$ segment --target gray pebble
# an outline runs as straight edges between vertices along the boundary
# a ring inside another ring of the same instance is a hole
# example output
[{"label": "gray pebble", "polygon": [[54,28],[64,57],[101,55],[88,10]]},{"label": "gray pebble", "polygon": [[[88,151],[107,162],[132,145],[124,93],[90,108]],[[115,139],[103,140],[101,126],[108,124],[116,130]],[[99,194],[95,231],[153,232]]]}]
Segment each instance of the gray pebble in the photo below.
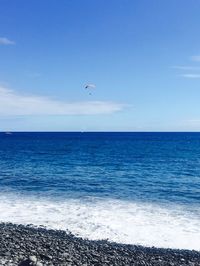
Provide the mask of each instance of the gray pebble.
[{"label": "gray pebble", "polygon": [[4,266],[78,266],[92,266],[96,265],[101,266],[127,266],[131,265],[138,266],[181,266],[200,266],[200,252],[185,250],[161,249],[154,247],[150,248],[139,246],[111,243],[105,240],[99,241],[91,241],[76,237],[67,232],[61,231],[48,230],[44,228],[36,228],[28,226],[0,223],[0,265]]}]

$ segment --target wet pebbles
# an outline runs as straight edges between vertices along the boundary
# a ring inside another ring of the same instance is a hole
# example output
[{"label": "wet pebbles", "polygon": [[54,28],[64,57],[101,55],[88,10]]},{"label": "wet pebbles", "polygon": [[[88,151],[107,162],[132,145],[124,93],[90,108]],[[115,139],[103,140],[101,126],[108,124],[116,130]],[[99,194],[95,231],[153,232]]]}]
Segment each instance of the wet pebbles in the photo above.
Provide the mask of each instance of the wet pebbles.
[{"label": "wet pebbles", "polygon": [[130,265],[147,266],[151,265],[156,266],[168,265],[174,266],[179,265],[186,266],[193,266],[200,265],[200,252],[184,250],[163,249],[155,248],[148,248],[140,246],[116,244],[105,241],[91,241],[78,238],[67,232],[61,231],[48,230],[44,228],[35,228],[31,226],[16,225],[1,223],[0,226],[0,265],[19,266],[27,266],[32,265],[37,266],[52,265],[50,266],[56,265],[60,266],[64,265],[68,266],[77,265],[83,266],[96,265],[104,266],[121,265]]}]

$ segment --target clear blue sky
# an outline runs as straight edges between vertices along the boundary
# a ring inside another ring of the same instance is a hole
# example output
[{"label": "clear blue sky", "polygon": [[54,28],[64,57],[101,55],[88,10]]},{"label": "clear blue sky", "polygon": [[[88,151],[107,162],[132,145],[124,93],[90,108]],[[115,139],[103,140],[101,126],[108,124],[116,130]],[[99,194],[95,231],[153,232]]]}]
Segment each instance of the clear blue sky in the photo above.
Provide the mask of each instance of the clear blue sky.
[{"label": "clear blue sky", "polygon": [[[0,0],[0,131],[77,131],[81,130],[114,131],[200,131],[200,1],[192,0],[170,0],[166,1],[154,0],[55,0]],[[91,95],[83,88],[86,83],[94,83],[96,86]]]}]

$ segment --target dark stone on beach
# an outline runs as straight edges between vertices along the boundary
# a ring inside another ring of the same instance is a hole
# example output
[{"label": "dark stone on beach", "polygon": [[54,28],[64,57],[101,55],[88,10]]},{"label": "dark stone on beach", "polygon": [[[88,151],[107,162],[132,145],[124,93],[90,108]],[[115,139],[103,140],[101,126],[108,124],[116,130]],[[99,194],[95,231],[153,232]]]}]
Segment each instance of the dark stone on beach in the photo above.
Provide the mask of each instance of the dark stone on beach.
[{"label": "dark stone on beach", "polygon": [[21,261],[18,265],[21,266],[42,266],[44,265],[40,262],[38,260],[36,256],[29,256],[29,258]]},{"label": "dark stone on beach", "polygon": [[91,241],[73,236],[71,233],[63,231],[47,230],[43,227],[35,228],[31,226],[15,225],[2,223],[0,226],[0,265],[13,266],[76,266],[89,266],[93,265],[104,266],[125,266],[132,265],[143,266],[200,266],[200,252],[187,250],[179,250],[155,248],[155,247],[150,248],[141,246],[117,244],[118,243],[111,243],[106,240],[96,241]]},{"label": "dark stone on beach", "polygon": [[19,263],[19,266],[29,266],[34,265],[31,260],[27,259],[22,261]]},{"label": "dark stone on beach", "polygon": [[46,260],[52,260],[52,256],[50,255],[43,254],[39,254],[40,258]]}]

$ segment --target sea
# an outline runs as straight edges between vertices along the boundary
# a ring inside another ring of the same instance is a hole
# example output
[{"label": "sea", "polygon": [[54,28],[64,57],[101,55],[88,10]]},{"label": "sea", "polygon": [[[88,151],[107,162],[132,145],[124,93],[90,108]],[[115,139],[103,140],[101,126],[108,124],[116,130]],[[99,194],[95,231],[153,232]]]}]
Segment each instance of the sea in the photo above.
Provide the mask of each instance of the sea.
[{"label": "sea", "polygon": [[169,248],[188,249],[200,250],[200,133],[168,132],[69,132],[65,133],[41,132],[0,132],[0,222],[9,222],[20,224],[38,226],[69,231],[75,235],[92,240],[105,239],[119,243]]}]

